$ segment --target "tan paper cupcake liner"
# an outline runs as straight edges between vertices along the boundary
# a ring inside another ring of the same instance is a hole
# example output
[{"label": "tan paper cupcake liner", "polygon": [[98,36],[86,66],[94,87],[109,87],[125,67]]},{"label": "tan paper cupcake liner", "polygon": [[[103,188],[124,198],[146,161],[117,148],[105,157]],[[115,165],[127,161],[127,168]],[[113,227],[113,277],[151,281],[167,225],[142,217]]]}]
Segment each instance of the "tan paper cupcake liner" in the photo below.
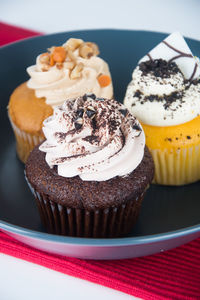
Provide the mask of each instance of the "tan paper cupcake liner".
[{"label": "tan paper cupcake liner", "polygon": [[33,148],[44,140],[44,138],[41,134],[41,136],[31,134],[24,131],[18,128],[13,122],[9,116],[9,118],[15,135],[16,141],[16,148],[19,159],[24,163],[26,163],[28,157],[30,152],[34,149]]},{"label": "tan paper cupcake liner", "polygon": [[90,211],[82,209],[77,209],[63,206],[50,200],[48,196],[37,192],[33,189],[29,183],[28,183],[31,190],[35,197],[42,222],[49,233],[71,236],[82,237],[102,238],[123,236],[130,232],[137,220],[144,195],[144,193],[137,198],[129,201],[125,204],[123,204],[118,207],[114,207],[103,209],[97,209],[93,211]]},{"label": "tan paper cupcake liner", "polygon": [[154,183],[165,185],[182,185],[194,182],[200,179],[200,145],[191,147],[170,152],[167,150],[162,151],[160,150],[150,150],[154,160],[155,166],[155,172]]}]

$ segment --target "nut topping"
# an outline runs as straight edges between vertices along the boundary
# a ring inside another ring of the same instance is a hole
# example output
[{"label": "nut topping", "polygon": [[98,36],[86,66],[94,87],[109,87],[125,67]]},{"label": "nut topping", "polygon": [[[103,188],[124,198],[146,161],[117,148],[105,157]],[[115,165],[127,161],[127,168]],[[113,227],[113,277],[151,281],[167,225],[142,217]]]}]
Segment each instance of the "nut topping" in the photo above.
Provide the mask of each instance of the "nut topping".
[{"label": "nut topping", "polygon": [[[56,47],[54,46],[50,48],[48,48],[48,52],[40,55],[39,60],[42,65],[41,68],[42,71],[48,71],[51,67],[55,66],[58,69],[62,69],[63,67],[70,70],[70,78],[72,79],[76,79],[81,77],[81,72],[84,66],[82,63],[77,63],[77,54],[80,57],[88,59],[92,56],[97,55],[99,54],[99,50],[97,45],[94,43],[89,42],[85,42],[81,39],[70,38],[63,46]],[[78,52],[74,52],[76,49]]]},{"label": "nut topping", "polygon": [[43,64],[48,64],[50,60],[50,56],[48,52],[41,54],[39,58],[39,59],[42,64],[45,63]]},{"label": "nut topping", "polygon": [[72,70],[75,66],[75,62],[71,61],[67,61],[63,63],[64,67],[67,69]]},{"label": "nut topping", "polygon": [[83,65],[84,67],[83,63],[78,63],[71,72],[70,77],[72,79],[76,79],[81,77],[81,72],[83,69]]},{"label": "nut topping", "polygon": [[91,56],[95,56],[99,54],[98,46],[94,43],[88,42],[84,42],[86,43],[82,43],[79,48],[79,54],[81,57],[89,59]]},{"label": "nut topping", "polygon": [[56,63],[57,70],[58,69],[62,69],[63,67],[63,63]]},{"label": "nut topping", "polygon": [[50,66],[49,64],[50,62],[50,55],[47,51],[47,53],[44,53],[40,55],[39,60],[42,65],[42,68],[41,68],[44,72],[49,70]]},{"label": "nut topping", "polygon": [[93,55],[95,56],[99,55],[100,51],[99,53],[99,49],[97,45],[97,44],[90,42],[86,42],[86,45],[92,48],[93,50]]},{"label": "nut topping", "polygon": [[77,49],[83,42],[84,41],[80,39],[70,38],[63,46],[66,50],[70,50],[73,51]]},{"label": "nut topping", "polygon": [[71,61],[76,62],[76,58],[72,51],[71,50],[67,50],[67,56]]}]

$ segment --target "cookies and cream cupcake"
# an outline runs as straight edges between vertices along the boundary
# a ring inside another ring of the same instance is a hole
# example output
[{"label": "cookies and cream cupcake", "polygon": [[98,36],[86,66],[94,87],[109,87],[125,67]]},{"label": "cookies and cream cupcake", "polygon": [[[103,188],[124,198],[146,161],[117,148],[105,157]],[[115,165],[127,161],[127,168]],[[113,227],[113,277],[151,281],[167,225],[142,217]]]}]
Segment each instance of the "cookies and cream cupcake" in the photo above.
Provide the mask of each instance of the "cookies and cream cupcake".
[{"label": "cookies and cream cupcake", "polygon": [[155,182],[160,184],[171,185],[179,185],[191,183],[200,179],[200,85],[200,68],[197,60],[192,54],[188,46],[183,38],[179,33],[175,32],[169,36],[143,58],[139,62],[132,75],[132,80],[128,86],[125,97],[124,103],[128,108],[141,122],[146,136],[146,143],[154,159],[155,165]]},{"label": "cookies and cream cupcake", "polygon": [[71,38],[61,46],[57,47],[52,47],[45,53],[40,54],[36,59],[36,64],[27,68],[30,79],[16,88],[12,94],[8,106],[9,116],[15,134],[17,145],[17,152],[20,159],[25,162],[30,152],[34,146],[41,142],[44,138],[42,130],[42,124],[44,120],[53,113],[53,107],[62,104],[66,99],[80,96],[86,93],[94,93],[100,97],[107,97],[109,98],[113,96],[113,90],[111,77],[108,65],[104,60],[97,56],[99,53],[98,47],[95,43],[85,42],[80,39],[75,39]]},{"label": "cookies and cream cupcake", "polygon": [[153,161],[149,152],[145,145],[145,138],[143,130],[139,123],[123,105],[113,99],[98,98],[93,94],[87,94],[81,97],[70,99],[54,109],[54,114],[45,120],[43,129],[46,140],[41,145],[34,148],[27,161],[25,171],[27,180],[31,189],[35,196],[40,211],[41,217],[48,231],[52,233],[88,237],[113,237],[127,234],[131,229],[136,221],[145,191],[153,179],[154,171]]}]

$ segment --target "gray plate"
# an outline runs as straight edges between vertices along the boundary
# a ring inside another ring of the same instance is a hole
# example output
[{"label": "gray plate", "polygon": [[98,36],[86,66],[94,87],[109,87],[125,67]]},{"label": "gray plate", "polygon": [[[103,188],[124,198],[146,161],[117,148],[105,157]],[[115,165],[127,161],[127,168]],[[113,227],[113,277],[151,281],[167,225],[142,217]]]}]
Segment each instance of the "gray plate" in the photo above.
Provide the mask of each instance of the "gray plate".
[{"label": "gray plate", "polygon": [[[151,186],[144,200],[139,220],[128,237],[113,239],[96,239],[65,237],[47,234],[41,224],[35,203],[24,179],[24,167],[16,157],[14,137],[8,120],[6,107],[11,93],[16,86],[28,79],[25,69],[35,62],[35,57],[40,53],[46,50],[49,46],[61,44],[70,37],[76,37],[95,42],[99,45],[102,57],[108,62],[112,73],[116,99],[122,101],[127,85],[131,79],[131,74],[139,59],[167,35],[153,32],[120,30],[91,30],[89,31],[76,31],[33,38],[4,47],[0,49],[1,66],[0,70],[1,94],[0,125],[1,131],[0,163],[1,167],[0,178],[0,228],[18,240],[36,248],[53,253],[81,258],[96,259],[115,259],[128,258],[148,255],[176,247],[200,236],[200,183],[179,187]],[[187,41],[194,54],[200,53],[200,42],[189,39]]]}]

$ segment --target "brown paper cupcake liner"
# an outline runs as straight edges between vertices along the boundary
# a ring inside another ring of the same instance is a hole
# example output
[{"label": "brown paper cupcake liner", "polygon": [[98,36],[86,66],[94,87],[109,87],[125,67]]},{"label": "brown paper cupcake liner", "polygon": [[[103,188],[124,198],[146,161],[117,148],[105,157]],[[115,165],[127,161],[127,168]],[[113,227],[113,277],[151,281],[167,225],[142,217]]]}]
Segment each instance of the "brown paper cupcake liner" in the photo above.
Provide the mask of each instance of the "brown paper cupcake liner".
[{"label": "brown paper cupcake liner", "polygon": [[163,151],[159,150],[150,150],[151,153],[154,160],[155,168],[155,175],[153,183],[156,183],[166,185],[182,185],[191,183],[200,180],[200,144],[192,147],[176,150],[169,152],[167,149]]},{"label": "brown paper cupcake liner", "polygon": [[34,135],[26,132],[18,128],[11,119],[9,115],[10,122],[14,132],[16,140],[16,149],[19,159],[24,163],[26,162],[29,155],[33,148],[44,140],[44,136],[40,135]]},{"label": "brown paper cupcake liner", "polygon": [[56,203],[50,200],[48,196],[38,192],[28,183],[31,190],[35,197],[42,222],[47,230],[47,232],[54,234],[81,237],[103,238],[124,236],[130,232],[137,220],[144,195],[144,193],[139,197],[117,207],[113,207],[104,209],[98,209],[91,211],[67,207]]}]

